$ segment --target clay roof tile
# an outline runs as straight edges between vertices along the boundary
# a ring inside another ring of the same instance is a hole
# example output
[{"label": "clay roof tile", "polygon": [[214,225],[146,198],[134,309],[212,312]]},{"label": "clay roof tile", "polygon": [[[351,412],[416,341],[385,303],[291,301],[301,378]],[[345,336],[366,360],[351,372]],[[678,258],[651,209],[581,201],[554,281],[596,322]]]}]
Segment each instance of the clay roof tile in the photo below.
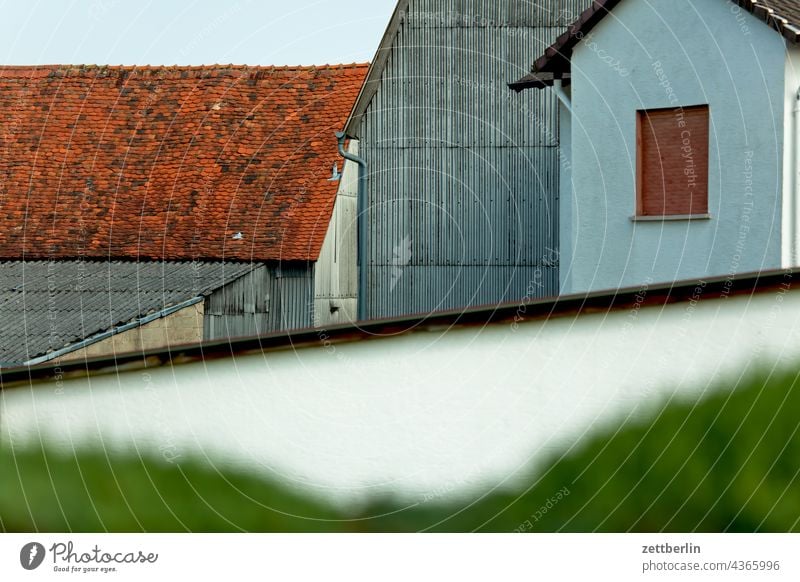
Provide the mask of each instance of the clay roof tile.
[{"label": "clay roof tile", "polygon": [[[332,164],[339,159],[333,132],[343,127],[367,71],[366,64],[319,67],[276,67],[216,66],[182,67],[67,66],[0,67],[0,223],[0,259],[33,258],[199,259],[315,261],[319,256],[338,185],[328,181]],[[232,233],[248,233],[243,240],[232,240]]]}]

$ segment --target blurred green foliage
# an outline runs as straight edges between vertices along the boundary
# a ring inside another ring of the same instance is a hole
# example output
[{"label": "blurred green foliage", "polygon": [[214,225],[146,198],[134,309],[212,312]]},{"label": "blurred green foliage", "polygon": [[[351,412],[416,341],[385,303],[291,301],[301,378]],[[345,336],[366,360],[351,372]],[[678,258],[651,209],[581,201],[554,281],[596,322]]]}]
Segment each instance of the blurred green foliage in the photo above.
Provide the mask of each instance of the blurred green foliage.
[{"label": "blurred green foliage", "polygon": [[194,461],[172,465],[165,462],[126,456],[107,456],[103,454],[82,454],[72,457],[38,451],[12,455],[5,449],[0,455],[0,525],[6,531],[151,532],[237,532],[242,531],[309,532],[342,531],[341,517],[328,507],[288,489],[242,473],[219,471],[208,464]]},{"label": "blurred green foliage", "polygon": [[800,531],[800,392],[797,372],[770,376],[765,372],[735,388],[730,386],[697,403],[674,403],[655,409],[649,421],[613,427],[548,463],[517,492],[496,491],[448,500],[436,498],[411,504],[389,499],[376,500],[359,511],[339,510],[282,485],[231,471],[221,472],[201,462],[168,463],[99,454],[65,457],[54,454],[0,451],[0,529],[11,531],[271,531],[290,532],[363,531],[622,532],[626,531],[781,532]]},{"label": "blurred green foliage", "polygon": [[[630,423],[589,440],[570,454],[554,460],[521,492],[494,493],[442,507],[422,506],[372,521],[369,528],[387,531],[425,530],[429,531],[640,532],[787,532],[800,530],[800,433],[800,391],[797,372],[776,374],[760,373],[736,386],[725,387],[699,403],[673,403],[657,408],[647,422]],[[391,504],[370,508],[374,515],[386,512]]]}]

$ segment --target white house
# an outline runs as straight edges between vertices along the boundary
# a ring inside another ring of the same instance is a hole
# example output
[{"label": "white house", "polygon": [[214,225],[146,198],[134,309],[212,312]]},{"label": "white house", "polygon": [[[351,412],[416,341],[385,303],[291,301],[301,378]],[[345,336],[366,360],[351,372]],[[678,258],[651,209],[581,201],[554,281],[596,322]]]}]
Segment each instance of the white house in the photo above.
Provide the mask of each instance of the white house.
[{"label": "white house", "polygon": [[640,0],[596,0],[535,63],[532,74],[511,85],[515,90],[550,87],[560,98],[562,164],[560,204],[561,293],[567,293],[795,266],[798,252],[797,114],[800,95],[800,48],[800,1],[671,0],[663,3]]}]

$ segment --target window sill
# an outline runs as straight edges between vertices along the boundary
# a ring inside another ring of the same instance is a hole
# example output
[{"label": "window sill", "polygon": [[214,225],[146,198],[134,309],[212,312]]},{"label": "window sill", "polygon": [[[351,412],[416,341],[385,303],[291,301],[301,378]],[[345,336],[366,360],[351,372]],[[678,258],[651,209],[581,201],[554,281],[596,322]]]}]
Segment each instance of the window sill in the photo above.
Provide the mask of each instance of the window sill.
[{"label": "window sill", "polygon": [[657,222],[680,221],[711,220],[711,214],[686,214],[684,215],[662,215],[658,216],[644,215],[631,216],[630,220],[634,222]]}]

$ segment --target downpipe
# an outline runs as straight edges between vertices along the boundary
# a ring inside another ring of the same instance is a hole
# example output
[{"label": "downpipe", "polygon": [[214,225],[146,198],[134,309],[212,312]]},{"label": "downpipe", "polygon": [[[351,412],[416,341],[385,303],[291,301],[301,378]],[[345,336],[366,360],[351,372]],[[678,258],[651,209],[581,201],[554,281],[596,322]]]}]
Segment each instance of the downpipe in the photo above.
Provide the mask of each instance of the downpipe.
[{"label": "downpipe", "polygon": [[572,112],[573,113],[572,109],[571,100],[564,90],[563,87],[563,83],[562,79],[554,79],[553,84],[553,90],[555,94],[559,100],[572,116]]},{"label": "downpipe", "polygon": [[798,196],[800,196],[798,189],[800,182],[798,178],[798,172],[800,169],[800,142],[798,117],[800,114],[800,88],[798,88],[793,109],[792,148],[791,188],[789,229],[790,227],[790,267],[794,267],[798,265],[798,251],[797,247],[798,221]]},{"label": "downpipe", "polygon": [[341,157],[356,164],[358,168],[357,218],[357,257],[358,287],[357,318],[360,322],[366,320],[367,288],[367,231],[368,221],[366,191],[366,173],[367,165],[364,159],[345,150],[346,133],[342,132],[336,132],[336,137],[338,141],[338,151]]}]

